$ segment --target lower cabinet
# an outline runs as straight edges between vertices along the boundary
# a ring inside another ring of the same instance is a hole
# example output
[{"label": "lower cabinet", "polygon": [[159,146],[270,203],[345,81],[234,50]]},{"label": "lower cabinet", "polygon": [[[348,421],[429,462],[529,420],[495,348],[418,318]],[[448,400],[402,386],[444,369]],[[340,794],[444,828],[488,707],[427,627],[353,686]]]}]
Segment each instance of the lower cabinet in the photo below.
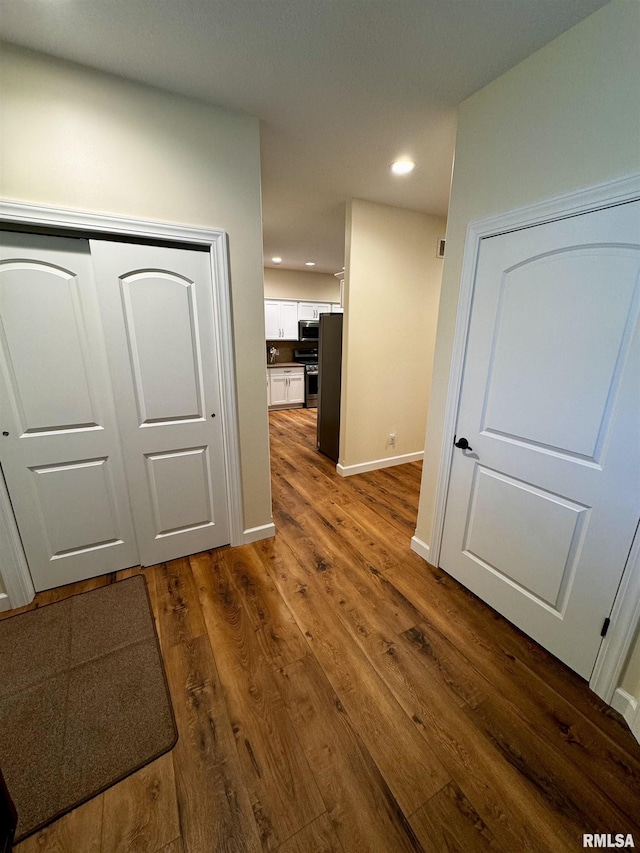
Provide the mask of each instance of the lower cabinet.
[{"label": "lower cabinet", "polygon": [[270,408],[300,407],[304,405],[305,395],[304,367],[285,367],[277,368],[268,368],[268,399]]}]

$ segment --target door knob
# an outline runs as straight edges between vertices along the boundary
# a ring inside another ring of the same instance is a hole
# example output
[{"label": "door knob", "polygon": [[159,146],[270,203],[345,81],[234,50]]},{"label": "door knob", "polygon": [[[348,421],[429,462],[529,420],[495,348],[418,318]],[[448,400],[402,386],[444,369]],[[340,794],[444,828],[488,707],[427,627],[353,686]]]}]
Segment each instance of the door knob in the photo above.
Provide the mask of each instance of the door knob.
[{"label": "door knob", "polygon": [[471,451],[472,449],[468,442],[467,438],[461,437],[460,439],[454,442],[455,446],[463,450],[467,450]]}]

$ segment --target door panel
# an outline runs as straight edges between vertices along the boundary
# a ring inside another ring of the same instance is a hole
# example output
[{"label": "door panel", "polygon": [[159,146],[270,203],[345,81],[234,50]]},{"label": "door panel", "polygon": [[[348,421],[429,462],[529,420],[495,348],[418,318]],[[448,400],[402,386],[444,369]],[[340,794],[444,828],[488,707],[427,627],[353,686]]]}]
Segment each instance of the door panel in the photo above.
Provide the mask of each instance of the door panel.
[{"label": "door panel", "polygon": [[[35,466],[29,469],[32,476],[34,499],[34,508],[41,518],[52,559],[119,544],[117,516],[117,502],[107,458],[102,458],[59,465]],[[59,501],[61,493],[68,496],[64,502]]]},{"label": "door panel", "polygon": [[88,344],[84,332],[84,321],[79,290],[86,285],[75,273],[49,263],[25,258],[11,262],[3,259],[2,274],[2,332],[0,340],[10,393],[14,407],[19,416],[21,434],[53,432],[77,428],[96,427],[98,418],[88,381]]},{"label": "door panel", "polygon": [[[204,393],[198,336],[194,283],[180,277],[165,273],[143,271],[120,279],[120,285],[126,327],[130,366],[134,379],[134,388],[140,424],[165,423],[178,420],[204,419]],[[171,345],[159,346],[159,342],[165,342]],[[179,385],[174,380],[178,375],[180,379]]]},{"label": "door panel", "polygon": [[176,533],[214,525],[215,511],[212,498],[212,485],[210,479],[211,466],[208,447],[201,447],[181,451],[146,455],[149,488],[154,509],[155,535],[158,538]]},{"label": "door panel", "polygon": [[4,233],[0,259],[0,391],[3,435],[0,439],[0,457],[33,580],[38,591],[138,564],[137,551],[119,444],[88,243],[84,241]]},{"label": "door panel", "polygon": [[[475,472],[464,552],[489,571],[495,573],[527,596],[560,612],[571,571],[587,508],[561,497],[478,465]],[[501,519],[501,536],[495,537],[495,518]],[[540,531],[544,531],[544,547],[540,542]]]},{"label": "door panel", "polygon": [[220,391],[211,276],[209,254],[198,251],[91,241],[106,339],[118,409],[118,415],[141,563],[149,565],[229,543],[226,473],[224,463]]},{"label": "door panel", "polygon": [[[620,373],[615,366],[625,361],[638,310],[631,310],[637,287],[637,253],[623,249],[586,248],[578,250],[558,252],[535,259],[506,272],[500,287],[495,342],[491,355],[483,429],[566,453],[594,458],[604,422],[607,401],[615,398]],[[612,290],[608,272],[612,264],[618,272],[617,286]]]},{"label": "door panel", "polygon": [[609,614],[640,515],[640,346],[638,323],[640,308],[640,203],[636,202],[484,239],[480,247],[456,433],[467,438],[472,450],[454,449],[440,565],[582,675],[589,677],[601,642],[600,628]]}]

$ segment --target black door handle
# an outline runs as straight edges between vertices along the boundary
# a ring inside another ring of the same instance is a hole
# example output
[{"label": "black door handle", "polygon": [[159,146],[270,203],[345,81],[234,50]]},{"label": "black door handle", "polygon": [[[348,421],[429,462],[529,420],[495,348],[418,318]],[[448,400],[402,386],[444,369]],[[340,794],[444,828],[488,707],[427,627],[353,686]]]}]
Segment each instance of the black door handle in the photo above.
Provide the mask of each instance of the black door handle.
[{"label": "black door handle", "polygon": [[454,442],[455,446],[463,450],[467,450],[471,451],[472,449],[468,442],[466,438],[462,437],[460,439]]}]

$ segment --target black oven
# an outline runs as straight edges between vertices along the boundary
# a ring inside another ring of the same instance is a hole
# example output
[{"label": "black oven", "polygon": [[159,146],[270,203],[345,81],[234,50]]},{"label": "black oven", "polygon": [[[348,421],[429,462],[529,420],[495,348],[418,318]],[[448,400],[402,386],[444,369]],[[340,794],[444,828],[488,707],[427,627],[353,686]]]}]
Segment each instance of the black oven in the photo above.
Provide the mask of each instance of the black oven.
[{"label": "black oven", "polygon": [[318,376],[319,376],[317,364],[307,364],[305,367],[305,407],[310,408],[317,408],[318,404]]},{"label": "black oven", "polygon": [[304,365],[305,369],[305,407],[310,408],[317,408],[318,404],[318,348],[294,349],[294,361]]}]

